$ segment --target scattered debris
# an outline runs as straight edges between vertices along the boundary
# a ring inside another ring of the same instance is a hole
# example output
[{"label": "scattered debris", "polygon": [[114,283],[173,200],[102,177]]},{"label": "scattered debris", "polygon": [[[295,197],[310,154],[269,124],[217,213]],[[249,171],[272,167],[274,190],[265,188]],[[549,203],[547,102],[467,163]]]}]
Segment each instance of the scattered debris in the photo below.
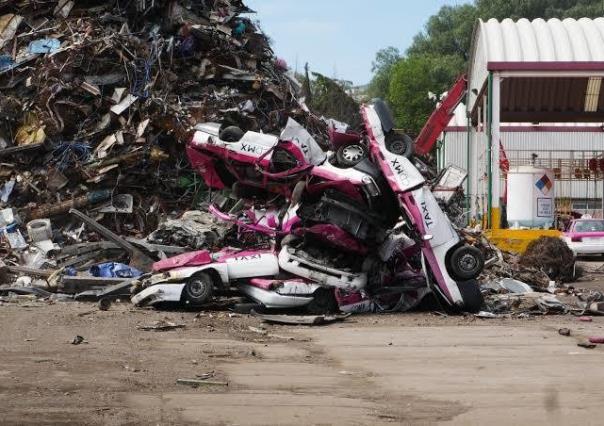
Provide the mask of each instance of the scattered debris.
[{"label": "scattered debris", "polygon": [[593,314],[600,315],[604,315],[604,302],[594,302],[589,305],[589,312]]},{"label": "scattered debris", "polygon": [[350,314],[336,315],[277,315],[253,314],[266,322],[271,323],[291,325],[324,325],[336,322],[342,321],[347,318]]},{"label": "scattered debris", "polygon": [[482,311],[481,311],[473,315],[477,318],[485,319],[489,319],[500,318],[501,316],[492,312]]},{"label": "scattered debris", "polygon": [[112,302],[110,298],[108,297],[104,297],[98,300],[98,309],[102,311],[108,311],[111,306]]},{"label": "scattered debris", "polygon": [[588,339],[590,343],[599,344],[604,344],[604,336],[592,336],[588,338]]},{"label": "scattered debris", "polygon": [[138,329],[148,331],[167,331],[180,328],[184,328],[186,324],[179,324],[163,320],[159,320],[152,323],[148,325],[141,325],[137,326]]},{"label": "scattered debris", "polygon": [[78,345],[84,343],[89,343],[84,339],[85,338],[79,335],[76,335],[72,341],[71,342],[72,345]]},{"label": "scattered debris", "polygon": [[228,386],[228,382],[222,381],[214,381],[202,379],[196,379],[177,379],[175,383],[188,386],[195,388],[202,386]]},{"label": "scattered debris", "polygon": [[215,376],[215,372],[214,371],[210,371],[212,372],[204,373],[196,375],[196,379],[202,380],[206,380]]},{"label": "scattered debris", "polygon": [[502,278],[502,279],[495,281],[488,282],[481,285],[481,288],[486,289],[486,288],[494,290],[498,292],[505,290],[510,293],[520,294],[523,293],[530,293],[534,290],[527,284],[517,280],[510,278]]},{"label": "scattered debris", "polygon": [[559,334],[563,336],[570,336],[571,334],[571,330],[568,328],[560,328],[558,331]]},{"label": "scattered debris", "polygon": [[589,342],[581,342],[577,343],[577,346],[582,347],[588,349],[592,349],[596,347],[597,345],[593,343]]}]

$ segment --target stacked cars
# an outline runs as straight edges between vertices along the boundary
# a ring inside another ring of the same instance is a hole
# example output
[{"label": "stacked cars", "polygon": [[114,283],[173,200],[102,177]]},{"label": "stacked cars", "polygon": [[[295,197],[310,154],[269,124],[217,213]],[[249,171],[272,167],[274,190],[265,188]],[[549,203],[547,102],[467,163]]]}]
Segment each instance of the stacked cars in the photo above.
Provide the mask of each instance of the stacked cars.
[{"label": "stacked cars", "polygon": [[202,305],[215,296],[235,290],[244,294],[265,308],[304,308],[312,312],[336,310],[354,312],[405,310],[417,305],[427,293],[433,293],[453,310],[478,311],[483,303],[476,279],[484,265],[484,258],[480,250],[464,241],[441,208],[426,178],[415,165],[423,165],[413,157],[413,142],[408,136],[395,132],[391,115],[384,101],[377,100],[361,108],[364,129],[352,133],[345,124],[328,120],[330,143],[325,151],[305,128],[290,118],[279,136],[258,133],[213,123],[199,124],[186,150],[191,164],[211,189],[235,193],[235,206],[212,204],[208,210],[220,219],[232,223],[239,231],[259,238],[239,238],[240,247],[226,247],[215,254],[204,251],[185,254],[156,263],[155,272],[139,278],[132,301],[138,305],[171,302]]}]

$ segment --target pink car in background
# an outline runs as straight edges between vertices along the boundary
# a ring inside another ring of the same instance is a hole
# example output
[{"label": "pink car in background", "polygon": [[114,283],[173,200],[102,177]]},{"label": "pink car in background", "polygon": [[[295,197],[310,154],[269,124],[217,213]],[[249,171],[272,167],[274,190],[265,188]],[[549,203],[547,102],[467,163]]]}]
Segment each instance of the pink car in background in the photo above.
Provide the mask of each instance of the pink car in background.
[{"label": "pink car in background", "polygon": [[604,255],[604,220],[600,219],[578,219],[572,221],[569,226],[567,231],[564,233],[563,238],[567,244],[573,251],[577,255]]}]

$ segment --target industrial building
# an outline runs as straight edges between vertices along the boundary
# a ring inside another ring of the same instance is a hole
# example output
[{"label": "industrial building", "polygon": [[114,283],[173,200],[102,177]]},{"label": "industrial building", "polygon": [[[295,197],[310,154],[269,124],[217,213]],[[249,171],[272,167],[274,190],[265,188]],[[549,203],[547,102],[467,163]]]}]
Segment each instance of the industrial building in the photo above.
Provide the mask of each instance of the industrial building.
[{"label": "industrial building", "polygon": [[[604,18],[590,19],[528,20],[479,21],[475,29],[468,72],[468,91],[465,105],[459,107],[443,136],[439,153],[439,165],[454,164],[466,168],[469,174],[466,190],[469,199],[468,217],[492,231],[492,238],[507,241],[509,248],[519,248],[538,235],[545,235],[548,231],[530,232],[524,229],[517,232],[506,228],[531,228],[520,224],[523,220],[508,221],[509,209],[514,203],[522,210],[533,210],[533,218],[562,209],[578,211],[601,217],[604,173],[604,93],[601,89],[604,72]],[[510,188],[508,176],[525,173],[530,167],[545,171],[533,183]],[[526,203],[520,204],[512,199],[520,196]],[[515,207],[515,215],[524,213]]]},{"label": "industrial building", "polygon": [[[537,166],[554,170],[556,179],[554,191],[557,209],[569,209],[582,214],[589,214],[593,217],[602,217],[602,196],[604,187],[601,163],[592,161],[601,157],[604,145],[604,123],[502,123],[500,130],[501,143],[506,157],[512,167],[534,164]],[[455,110],[455,115],[442,134],[437,154],[439,169],[453,164],[468,170],[468,121],[466,115],[466,105],[462,104]],[[485,175],[477,177],[479,187],[484,185]],[[502,190],[505,184],[504,177],[501,177]]]}]

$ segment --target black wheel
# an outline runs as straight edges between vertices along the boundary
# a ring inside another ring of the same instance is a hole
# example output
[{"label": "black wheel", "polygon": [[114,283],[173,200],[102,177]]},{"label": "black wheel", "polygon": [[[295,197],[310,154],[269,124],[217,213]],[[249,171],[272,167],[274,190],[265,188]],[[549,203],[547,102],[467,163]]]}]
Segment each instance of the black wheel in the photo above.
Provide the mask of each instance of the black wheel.
[{"label": "black wheel", "polygon": [[208,273],[200,272],[191,277],[187,282],[183,290],[185,299],[190,303],[196,305],[201,305],[209,301],[212,297],[214,284],[212,277]]},{"label": "black wheel", "polygon": [[319,315],[337,312],[338,310],[338,305],[334,293],[332,289],[324,289],[322,288],[315,291],[313,295],[313,299],[306,307],[307,313],[314,315]]},{"label": "black wheel", "polygon": [[408,158],[412,155],[413,151],[413,141],[408,135],[404,134],[398,134],[394,133],[386,137],[386,148],[391,152],[397,155],[400,155]]},{"label": "black wheel", "polygon": [[236,142],[240,140],[243,136],[245,132],[240,128],[236,126],[228,126],[219,132],[219,138],[226,142]]},{"label": "black wheel", "polygon": [[457,284],[460,292],[464,303],[462,310],[466,312],[475,313],[479,312],[484,304],[484,300],[478,284],[476,280],[469,280],[456,283]]},{"label": "black wheel", "polygon": [[481,251],[475,247],[466,245],[456,247],[450,255],[448,261],[448,266],[449,272],[454,279],[462,281],[474,279],[482,272],[484,265],[484,257]]},{"label": "black wheel", "polygon": [[366,149],[363,145],[359,144],[351,144],[347,145],[344,145],[338,148],[336,152],[336,158],[338,165],[345,167],[352,167],[356,165],[366,157],[367,153]]}]

